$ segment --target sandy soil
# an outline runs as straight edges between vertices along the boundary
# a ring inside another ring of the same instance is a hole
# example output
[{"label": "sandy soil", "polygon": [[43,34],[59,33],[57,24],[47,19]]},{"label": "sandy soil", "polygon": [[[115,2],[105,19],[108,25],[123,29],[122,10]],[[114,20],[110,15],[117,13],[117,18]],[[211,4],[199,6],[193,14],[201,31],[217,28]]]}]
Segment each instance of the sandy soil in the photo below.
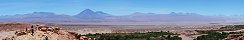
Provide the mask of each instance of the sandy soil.
[{"label": "sandy soil", "polygon": [[8,32],[0,32],[0,39],[2,39],[8,37],[14,36],[15,31],[10,31]]}]

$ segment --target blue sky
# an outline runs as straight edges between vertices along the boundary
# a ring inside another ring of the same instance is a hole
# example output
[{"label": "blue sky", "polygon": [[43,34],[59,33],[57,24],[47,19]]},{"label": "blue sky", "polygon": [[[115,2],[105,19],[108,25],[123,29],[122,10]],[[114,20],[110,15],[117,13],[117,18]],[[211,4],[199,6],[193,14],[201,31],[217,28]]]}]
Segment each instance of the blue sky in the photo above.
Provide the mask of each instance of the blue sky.
[{"label": "blue sky", "polygon": [[102,11],[113,15],[127,15],[135,12],[156,13],[163,14],[167,14],[171,12],[188,12],[201,14],[206,15],[234,15],[243,14],[244,16],[244,0],[0,0],[0,15],[8,15],[21,14],[25,14],[35,12],[53,12],[58,14],[62,14],[73,15],[77,14],[85,9],[90,9],[98,11]]}]

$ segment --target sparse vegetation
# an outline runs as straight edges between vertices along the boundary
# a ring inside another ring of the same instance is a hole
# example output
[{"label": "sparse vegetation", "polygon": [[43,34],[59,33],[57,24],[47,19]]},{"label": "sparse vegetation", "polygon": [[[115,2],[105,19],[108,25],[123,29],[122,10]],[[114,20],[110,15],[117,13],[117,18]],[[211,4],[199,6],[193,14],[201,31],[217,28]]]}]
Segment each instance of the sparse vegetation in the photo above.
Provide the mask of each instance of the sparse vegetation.
[{"label": "sparse vegetation", "polygon": [[219,29],[230,30],[237,30],[244,29],[244,25],[227,25],[229,26],[222,27]]},{"label": "sparse vegetation", "polygon": [[225,32],[220,33],[215,31],[206,31],[200,30],[196,30],[197,32],[202,34],[206,34],[208,35],[203,35],[198,37],[195,39],[193,40],[221,40],[225,38],[229,35],[229,33],[225,33]]},{"label": "sparse vegetation", "polygon": [[180,36],[179,38],[178,35],[179,34],[175,34],[168,32],[149,32],[145,33],[107,33],[97,34],[99,33],[95,34],[92,34],[82,35],[85,36],[92,38],[96,38],[98,40],[181,40]]},{"label": "sparse vegetation", "polygon": [[203,35],[198,37],[195,39],[193,40],[224,40],[222,39],[227,38],[228,35],[233,34],[240,34],[244,32],[228,32],[230,33],[222,32],[216,32],[219,31],[232,31],[237,30],[244,29],[244,25],[227,25],[229,26],[222,27],[218,30],[194,30],[201,34],[206,34],[208,35]]}]

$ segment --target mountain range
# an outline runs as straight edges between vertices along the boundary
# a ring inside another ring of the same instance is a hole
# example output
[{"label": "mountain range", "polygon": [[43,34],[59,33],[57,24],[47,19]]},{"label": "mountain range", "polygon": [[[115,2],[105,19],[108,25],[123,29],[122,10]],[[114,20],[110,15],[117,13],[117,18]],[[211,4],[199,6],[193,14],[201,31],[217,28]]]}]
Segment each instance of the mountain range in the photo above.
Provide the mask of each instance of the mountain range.
[{"label": "mountain range", "polygon": [[111,15],[107,13],[100,11],[94,11],[89,9],[85,9],[85,10],[76,15],[72,16],[68,15],[61,15],[50,12],[35,12],[27,14],[12,15],[4,16],[0,16],[0,22],[201,22],[218,21],[226,21],[230,19],[230,18],[221,17],[211,16],[206,16],[195,13],[180,13],[172,12],[168,14],[162,14],[150,13],[146,13],[136,12],[130,15],[116,16]]}]

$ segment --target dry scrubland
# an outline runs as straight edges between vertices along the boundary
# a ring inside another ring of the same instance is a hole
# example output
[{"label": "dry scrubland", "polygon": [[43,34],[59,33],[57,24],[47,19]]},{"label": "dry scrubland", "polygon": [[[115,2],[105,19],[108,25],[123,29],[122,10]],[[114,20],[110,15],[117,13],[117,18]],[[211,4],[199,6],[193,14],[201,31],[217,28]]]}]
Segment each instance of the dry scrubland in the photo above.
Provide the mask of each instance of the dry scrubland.
[{"label": "dry scrubland", "polygon": [[140,32],[153,32],[166,31],[170,31],[178,33],[179,32],[190,30],[204,30],[217,29],[224,26],[225,25],[93,25],[95,24],[90,25],[86,24],[88,25],[80,24],[56,24],[56,26],[69,30],[75,31],[79,31],[81,33],[91,32],[91,33],[95,32],[93,33],[125,33]]},{"label": "dry scrubland", "polygon": [[[100,33],[127,33],[142,32],[140,33],[153,32],[168,31],[173,33],[182,34],[184,34],[179,36],[186,40],[191,40],[196,37],[200,35],[195,35],[198,33],[193,30],[211,30],[220,29],[218,28],[222,27],[226,25],[109,25],[93,24],[43,24],[48,26],[52,27],[50,26],[58,27],[64,30],[78,33],[84,35],[82,34],[86,34],[93,33],[91,34]],[[1,24],[0,25],[0,39],[13,36],[14,35],[16,30],[18,30],[22,29],[22,30],[26,28],[30,28],[31,24],[32,25],[34,24],[20,23],[3,23]]]}]

